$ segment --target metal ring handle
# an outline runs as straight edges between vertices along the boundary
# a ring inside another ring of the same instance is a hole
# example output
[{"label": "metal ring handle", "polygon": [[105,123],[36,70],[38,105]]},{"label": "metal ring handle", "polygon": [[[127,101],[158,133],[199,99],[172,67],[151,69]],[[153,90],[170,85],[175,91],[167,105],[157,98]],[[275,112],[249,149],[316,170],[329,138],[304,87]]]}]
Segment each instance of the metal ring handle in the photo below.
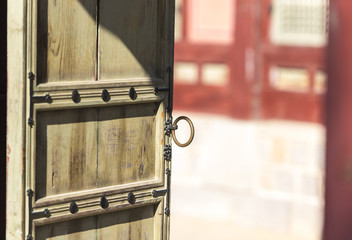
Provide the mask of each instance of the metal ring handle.
[{"label": "metal ring handle", "polygon": [[177,124],[180,120],[184,120],[187,121],[190,127],[191,132],[189,140],[185,143],[183,144],[178,141],[176,137],[175,130],[172,130],[172,136],[175,143],[180,147],[186,147],[190,145],[194,138],[195,131],[194,126],[192,122],[188,117],[184,116],[180,116],[175,120],[173,125],[175,128],[176,129],[178,128]]}]

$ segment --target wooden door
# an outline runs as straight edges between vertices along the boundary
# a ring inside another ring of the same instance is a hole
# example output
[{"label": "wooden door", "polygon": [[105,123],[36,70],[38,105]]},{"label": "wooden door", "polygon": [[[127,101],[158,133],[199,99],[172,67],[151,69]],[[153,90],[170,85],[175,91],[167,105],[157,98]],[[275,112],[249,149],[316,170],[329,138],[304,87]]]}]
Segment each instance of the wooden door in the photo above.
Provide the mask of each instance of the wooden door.
[{"label": "wooden door", "polygon": [[174,1],[156,0],[75,0],[66,1],[46,0],[29,0],[26,9],[26,50],[27,60],[25,65],[28,76],[26,80],[26,109],[23,114],[25,119],[25,148],[24,197],[25,207],[23,236],[28,239],[168,239],[169,219],[169,201],[170,160],[164,158],[164,148],[170,145],[170,136],[164,134],[165,121],[171,118],[173,47]]}]

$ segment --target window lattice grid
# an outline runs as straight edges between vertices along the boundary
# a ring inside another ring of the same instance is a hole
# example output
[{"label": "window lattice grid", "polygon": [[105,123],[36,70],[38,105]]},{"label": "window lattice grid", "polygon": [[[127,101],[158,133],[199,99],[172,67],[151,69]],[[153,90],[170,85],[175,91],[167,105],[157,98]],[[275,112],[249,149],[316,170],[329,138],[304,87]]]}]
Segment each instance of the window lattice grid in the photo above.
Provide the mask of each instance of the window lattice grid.
[{"label": "window lattice grid", "polygon": [[289,45],[325,45],[327,33],[328,1],[326,0],[273,0],[273,8],[274,10],[271,25],[271,38],[274,43]]}]

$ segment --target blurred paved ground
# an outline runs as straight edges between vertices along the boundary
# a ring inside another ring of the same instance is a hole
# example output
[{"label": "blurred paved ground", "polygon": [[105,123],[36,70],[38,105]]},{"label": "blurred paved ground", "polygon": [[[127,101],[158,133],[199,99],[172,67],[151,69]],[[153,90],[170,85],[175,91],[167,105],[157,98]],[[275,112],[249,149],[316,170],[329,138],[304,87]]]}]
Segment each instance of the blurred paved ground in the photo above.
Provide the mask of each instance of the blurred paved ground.
[{"label": "blurred paved ground", "polygon": [[[186,115],[193,119],[196,129],[196,138],[190,147],[184,148],[173,147],[172,198],[172,213],[171,240],[201,239],[205,240],[210,239],[277,240],[275,239],[316,240],[320,238],[322,225],[323,193],[323,181],[325,130],[323,126],[317,124],[272,120],[274,121],[241,121],[221,116],[180,112],[175,112],[173,116]],[[188,132],[187,125],[179,125],[178,138],[186,140]]]}]

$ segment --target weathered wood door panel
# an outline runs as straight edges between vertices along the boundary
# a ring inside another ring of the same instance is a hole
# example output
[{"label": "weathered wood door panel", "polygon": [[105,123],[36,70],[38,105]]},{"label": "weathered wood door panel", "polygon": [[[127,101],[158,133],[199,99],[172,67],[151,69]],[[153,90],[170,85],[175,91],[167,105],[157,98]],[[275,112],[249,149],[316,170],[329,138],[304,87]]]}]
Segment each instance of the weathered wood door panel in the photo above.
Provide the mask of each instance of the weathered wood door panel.
[{"label": "weathered wood door panel", "polygon": [[163,129],[159,126],[163,124],[161,120],[160,105],[156,102],[146,104],[122,105],[117,106],[48,111],[37,112],[36,121],[35,180],[36,200],[45,201],[43,198],[55,195],[79,191],[146,181],[161,182],[161,162],[156,160],[162,159]]},{"label": "weathered wood door panel", "polygon": [[97,117],[95,109],[78,109],[76,110],[62,110],[38,112],[36,119],[36,135],[35,139],[36,147],[34,163],[35,165],[35,195],[37,200],[47,196],[94,188],[96,185],[97,130]]},{"label": "weathered wood door panel", "polygon": [[160,68],[163,60],[160,56],[165,48],[163,44],[163,29],[158,27],[163,20],[161,9],[165,7],[165,1],[155,0],[146,1],[134,0],[125,1],[123,0],[101,0],[100,10],[99,44],[99,58],[100,62],[99,67],[99,79],[105,80],[116,79],[134,78],[155,77],[161,77]]},{"label": "weathered wood door panel", "polygon": [[143,209],[137,208],[131,210],[127,210],[99,215],[51,224],[44,226],[38,226],[36,230],[38,239],[48,239],[52,240],[71,239],[95,239],[99,240],[112,239],[161,239],[162,237],[160,231],[155,231],[162,225],[161,216],[155,216],[162,210],[161,205],[149,205]]},{"label": "weathered wood door panel", "polygon": [[95,60],[97,29],[97,0],[79,0],[62,1],[46,0],[44,1],[37,1],[37,16],[33,15],[33,22],[37,17],[37,22],[36,26],[37,32],[37,71],[38,83],[47,83],[69,81],[95,81]]},{"label": "weathered wood door panel", "polygon": [[[24,116],[26,123],[25,191],[27,191],[25,203],[25,238],[39,239],[168,239],[169,219],[169,199],[170,159],[164,157],[164,148],[170,145],[171,139],[164,131],[165,121],[171,118],[172,96],[173,36],[174,1],[156,0],[72,0],[68,1],[46,0],[29,0],[27,8],[27,55],[26,68],[29,75],[27,82],[27,106]],[[164,91],[155,91],[156,87]]]}]

